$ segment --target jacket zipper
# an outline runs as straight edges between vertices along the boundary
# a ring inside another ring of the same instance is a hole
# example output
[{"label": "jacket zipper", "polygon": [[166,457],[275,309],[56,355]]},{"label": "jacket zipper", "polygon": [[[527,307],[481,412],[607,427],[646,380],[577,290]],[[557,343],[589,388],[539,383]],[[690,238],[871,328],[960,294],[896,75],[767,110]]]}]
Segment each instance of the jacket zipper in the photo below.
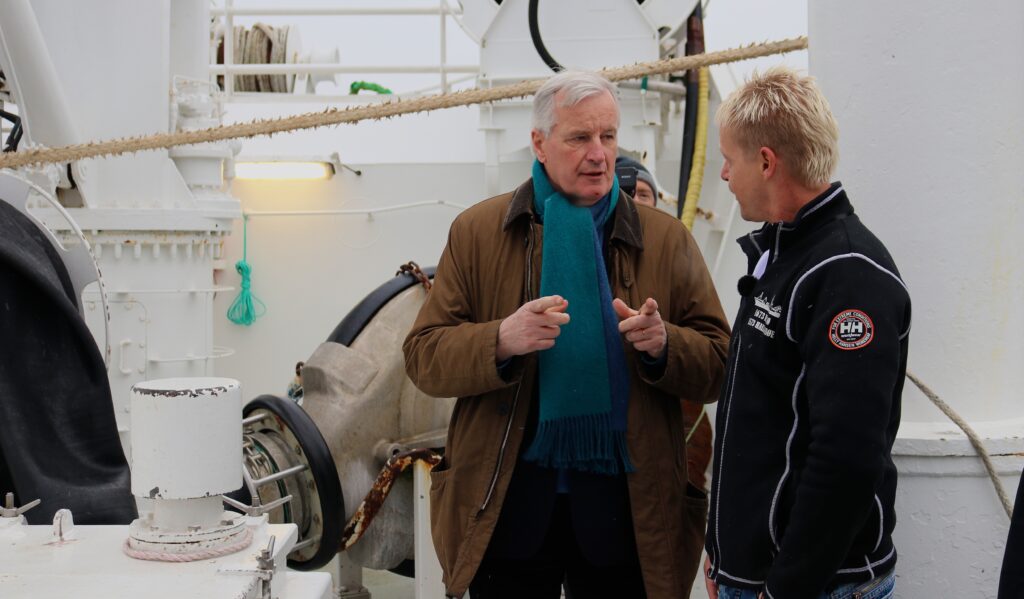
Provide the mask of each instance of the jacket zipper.
[{"label": "jacket zipper", "polygon": [[503,437],[499,452],[497,461],[491,479],[487,493],[481,506],[479,512],[483,512],[488,505],[493,495],[499,475],[501,465],[503,461],[506,448],[512,426],[521,388],[521,384],[517,384],[516,390]]},{"label": "jacket zipper", "polygon": [[[715,492],[716,505],[714,522],[715,534],[712,549],[712,568],[711,575],[713,579],[717,579],[717,574],[721,566],[720,559],[720,539],[718,535],[718,524],[720,516],[717,506],[719,493]],[[738,367],[738,360],[735,360],[731,371],[726,373],[728,378],[726,383],[728,391],[725,395],[725,407],[727,411],[732,401],[732,394],[734,390],[734,373]],[[729,354],[733,355],[740,342],[740,333],[736,332],[731,340]],[[713,459],[718,467],[718,474],[716,478],[720,481],[722,473],[722,456],[713,455]],[[746,299],[742,299],[738,313],[742,314],[746,303]],[[727,431],[728,417],[723,424],[723,434]]]},{"label": "jacket zipper", "polygon": [[[515,415],[521,390],[521,382],[516,389],[499,452],[498,457],[489,485],[487,493],[481,506],[479,512],[483,512],[489,504],[496,486]],[[532,254],[534,243],[534,231],[532,221],[530,227],[530,233],[528,237],[526,263],[526,289],[527,301],[532,301],[533,297],[532,286]]]}]

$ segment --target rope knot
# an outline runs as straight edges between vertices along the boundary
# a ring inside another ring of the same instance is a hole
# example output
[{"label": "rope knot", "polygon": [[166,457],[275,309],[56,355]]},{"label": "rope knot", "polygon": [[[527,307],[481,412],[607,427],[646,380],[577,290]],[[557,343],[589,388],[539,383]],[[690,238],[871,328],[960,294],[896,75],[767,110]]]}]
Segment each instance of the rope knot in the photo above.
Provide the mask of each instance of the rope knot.
[{"label": "rope knot", "polygon": [[243,258],[235,263],[235,269],[241,277],[239,294],[230,307],[227,313],[227,318],[238,325],[250,326],[258,318],[266,312],[266,305],[251,293],[251,276],[252,270],[251,266],[247,261],[247,224],[248,220],[246,216],[243,220]]}]

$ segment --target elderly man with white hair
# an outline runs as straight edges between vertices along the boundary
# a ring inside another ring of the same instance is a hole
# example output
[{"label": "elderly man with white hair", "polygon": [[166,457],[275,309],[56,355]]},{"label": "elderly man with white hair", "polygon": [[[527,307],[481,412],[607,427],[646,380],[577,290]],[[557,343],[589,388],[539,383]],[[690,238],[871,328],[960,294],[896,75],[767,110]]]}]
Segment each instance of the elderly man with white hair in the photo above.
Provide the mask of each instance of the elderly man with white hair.
[{"label": "elderly man with white hair", "polygon": [[681,401],[713,401],[724,378],[729,330],[702,256],[683,224],[663,212],[639,206],[619,190],[615,172],[619,110],[615,86],[594,73],[562,72],[547,81],[535,96],[532,147],[536,156],[531,179],[512,192],[480,202],[456,218],[437,269],[435,282],[404,345],[407,373],[421,390],[436,397],[459,397],[450,423],[444,461],[431,473],[432,532],[449,596],[461,597],[468,588],[473,599],[500,597],[558,598],[563,584],[573,598],[610,597],[687,598],[700,559],[691,524],[703,518],[702,505],[689,509]]}]

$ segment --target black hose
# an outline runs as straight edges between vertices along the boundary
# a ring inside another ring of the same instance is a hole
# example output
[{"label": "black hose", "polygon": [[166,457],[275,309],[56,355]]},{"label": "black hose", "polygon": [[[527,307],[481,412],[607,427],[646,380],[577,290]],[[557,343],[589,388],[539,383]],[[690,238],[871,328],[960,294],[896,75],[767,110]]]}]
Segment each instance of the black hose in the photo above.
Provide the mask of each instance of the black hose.
[{"label": "black hose", "polygon": [[530,0],[528,7],[528,17],[530,34],[533,44],[539,55],[542,59],[552,71],[557,72],[564,70],[563,66],[555,60],[547,50],[544,44],[540,34],[538,22],[538,10],[539,0]]},{"label": "black hose", "polygon": [[[681,218],[685,198],[688,186],[694,155],[697,124],[697,112],[699,89],[699,73],[697,69],[691,69],[685,74],[686,100],[684,114],[684,126],[680,167],[677,209],[677,218]],[[704,52],[703,24],[701,3],[699,1],[687,22],[687,38],[684,52],[687,56]]]},{"label": "black hose", "polygon": [[0,116],[14,124],[3,149],[3,152],[12,152],[16,151],[23,134],[22,119],[17,115],[0,110]]}]

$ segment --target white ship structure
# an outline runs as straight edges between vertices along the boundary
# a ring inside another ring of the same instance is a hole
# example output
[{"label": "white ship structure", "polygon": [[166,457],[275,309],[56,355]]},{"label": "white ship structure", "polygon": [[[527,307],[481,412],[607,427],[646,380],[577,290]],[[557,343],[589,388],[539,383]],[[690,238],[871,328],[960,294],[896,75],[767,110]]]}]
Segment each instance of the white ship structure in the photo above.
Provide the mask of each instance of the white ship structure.
[{"label": "white ship structure", "polygon": [[[439,599],[444,595],[429,533],[427,471],[443,447],[452,400],[427,399],[405,376],[400,345],[424,296],[452,220],[464,207],[514,187],[529,176],[530,96],[374,119],[385,111],[474,89],[490,92],[552,74],[541,47],[563,66],[587,69],[630,67],[728,47],[806,34],[807,51],[704,67],[706,86],[678,71],[620,80],[620,150],[647,165],[665,193],[659,205],[673,214],[688,194],[699,200],[693,228],[730,319],[738,307],[737,281],[747,266],[734,240],[749,231],[723,181],[713,111],[751,68],[786,62],[806,67],[828,95],[841,129],[839,178],[865,221],[891,250],[914,300],[909,369],[965,421],[992,460],[992,477],[966,433],[914,385],[905,386],[901,429],[894,450],[899,471],[897,597],[995,597],[1009,521],[995,481],[1013,498],[1024,463],[1024,277],[1024,208],[1024,4],[906,1],[746,3],[735,0],[457,0],[260,2],[237,0],[6,0],[0,4],[0,101],[11,151],[0,155],[0,203],[50,237],[102,364],[96,375],[112,400],[114,436],[131,467],[132,517],[116,524],[87,524],[73,497],[11,496],[0,512],[0,597],[409,597]],[[303,114],[310,115],[299,130],[129,151],[119,144],[90,155],[90,144],[123,138],[186,133]],[[4,162],[46,148],[84,151],[30,164]],[[358,123],[319,127],[320,119],[353,108],[369,114]],[[49,340],[3,334],[9,352]],[[758,297],[758,308],[778,318],[776,298]],[[17,377],[55,377],[56,364]],[[0,396],[0,418],[13,417],[11,399]],[[32,405],[76,401],[64,396],[34,398]],[[7,461],[29,458],[1,443]],[[799,17],[778,27],[775,11]],[[55,430],[85,425],[72,419]]]}]

